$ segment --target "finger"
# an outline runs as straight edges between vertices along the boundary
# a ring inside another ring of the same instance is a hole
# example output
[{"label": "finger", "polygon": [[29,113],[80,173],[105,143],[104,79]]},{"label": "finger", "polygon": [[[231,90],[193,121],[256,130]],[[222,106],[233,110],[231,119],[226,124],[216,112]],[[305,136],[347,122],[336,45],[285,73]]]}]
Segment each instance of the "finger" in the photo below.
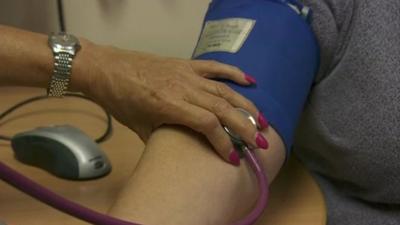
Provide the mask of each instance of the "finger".
[{"label": "finger", "polygon": [[264,129],[268,127],[268,122],[263,113],[259,111],[255,105],[249,100],[231,88],[227,85],[221,82],[210,80],[203,80],[200,84],[203,89],[214,95],[222,98],[229,102],[232,106],[242,108],[249,112],[257,121],[257,125],[260,129]]},{"label": "finger", "polygon": [[226,64],[211,60],[192,60],[191,63],[193,70],[201,76],[207,78],[213,78],[226,79],[231,80],[239,84],[243,85],[247,85],[256,84],[256,79],[249,75],[244,73],[243,71],[236,67],[228,64]]},{"label": "finger", "polygon": [[204,109],[186,102],[184,102],[175,109],[173,114],[169,115],[168,119],[165,123],[174,124],[178,124],[190,127],[194,130],[205,135],[208,140],[214,148],[219,155],[225,160],[230,163],[236,166],[240,166],[240,160],[238,152],[234,148],[229,136],[224,130],[219,121],[217,117],[213,114]]},{"label": "finger", "polygon": [[264,137],[257,131],[257,127],[246,117],[239,111],[235,108],[228,102],[222,98],[212,95],[206,92],[201,93],[196,93],[189,95],[188,101],[193,104],[206,109],[212,113],[214,113],[220,122],[226,126],[232,131],[237,134],[248,144],[253,148],[259,147],[265,149],[268,147],[268,143]]}]

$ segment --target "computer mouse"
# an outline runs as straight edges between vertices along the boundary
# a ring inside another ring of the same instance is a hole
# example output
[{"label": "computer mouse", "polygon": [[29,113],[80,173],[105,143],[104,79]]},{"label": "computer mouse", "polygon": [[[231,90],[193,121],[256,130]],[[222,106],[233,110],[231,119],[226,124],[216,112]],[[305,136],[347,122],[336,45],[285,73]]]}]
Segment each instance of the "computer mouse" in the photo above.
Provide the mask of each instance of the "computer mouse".
[{"label": "computer mouse", "polygon": [[83,180],[97,178],[108,174],[111,170],[111,165],[107,157],[96,143],[82,131],[70,125],[57,125],[59,126],[41,127],[28,131],[16,134],[11,141],[12,148],[14,151],[16,159],[26,164],[41,168],[61,178],[76,180]]}]

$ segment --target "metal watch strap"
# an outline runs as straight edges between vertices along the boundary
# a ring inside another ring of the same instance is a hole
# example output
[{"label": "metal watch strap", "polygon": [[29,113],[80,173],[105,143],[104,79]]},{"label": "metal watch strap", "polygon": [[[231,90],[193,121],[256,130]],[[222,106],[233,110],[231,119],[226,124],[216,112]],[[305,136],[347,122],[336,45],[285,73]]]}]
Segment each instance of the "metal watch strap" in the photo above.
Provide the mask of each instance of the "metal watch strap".
[{"label": "metal watch strap", "polygon": [[70,54],[66,53],[56,53],[54,56],[54,69],[52,77],[49,85],[47,90],[48,96],[55,97],[62,97],[67,91],[70,78],[71,71],[72,65],[72,61],[73,57]]}]

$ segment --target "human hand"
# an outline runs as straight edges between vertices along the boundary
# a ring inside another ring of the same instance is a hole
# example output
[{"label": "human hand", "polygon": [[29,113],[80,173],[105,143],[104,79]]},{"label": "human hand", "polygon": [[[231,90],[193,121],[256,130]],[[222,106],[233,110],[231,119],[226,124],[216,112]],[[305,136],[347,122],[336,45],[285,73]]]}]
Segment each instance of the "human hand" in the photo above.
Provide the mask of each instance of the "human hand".
[{"label": "human hand", "polygon": [[240,162],[237,151],[235,151],[228,135],[224,130],[221,124],[225,125],[238,134],[251,146],[267,149],[268,143],[262,135],[235,107],[243,108],[252,114],[258,121],[260,128],[266,128],[268,123],[253,103],[233,90],[223,83],[207,78],[217,78],[228,79],[242,85],[251,85],[256,81],[235,67],[213,61],[199,60],[189,60],[163,57],[149,54],[96,45],[92,44],[91,49],[91,60],[87,60],[88,64],[86,71],[89,84],[83,92],[103,106],[120,122],[135,131],[145,143],[153,130],[164,124],[177,124],[186,126],[205,135],[217,152],[227,161],[238,166]]}]

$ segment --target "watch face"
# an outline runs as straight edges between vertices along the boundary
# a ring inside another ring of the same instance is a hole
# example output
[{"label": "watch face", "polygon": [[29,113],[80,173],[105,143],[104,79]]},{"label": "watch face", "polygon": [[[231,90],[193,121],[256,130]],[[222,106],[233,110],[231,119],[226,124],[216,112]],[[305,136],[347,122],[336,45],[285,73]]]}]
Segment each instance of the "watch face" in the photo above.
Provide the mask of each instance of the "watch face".
[{"label": "watch face", "polygon": [[65,46],[72,46],[78,43],[79,42],[77,38],[72,35],[64,33],[59,33],[59,34],[51,36],[50,41],[54,44],[59,44]]},{"label": "watch face", "polygon": [[49,39],[49,44],[54,48],[59,48],[68,50],[73,49],[80,48],[79,41],[75,36],[69,34],[63,33],[59,33],[57,34],[51,35]]}]

